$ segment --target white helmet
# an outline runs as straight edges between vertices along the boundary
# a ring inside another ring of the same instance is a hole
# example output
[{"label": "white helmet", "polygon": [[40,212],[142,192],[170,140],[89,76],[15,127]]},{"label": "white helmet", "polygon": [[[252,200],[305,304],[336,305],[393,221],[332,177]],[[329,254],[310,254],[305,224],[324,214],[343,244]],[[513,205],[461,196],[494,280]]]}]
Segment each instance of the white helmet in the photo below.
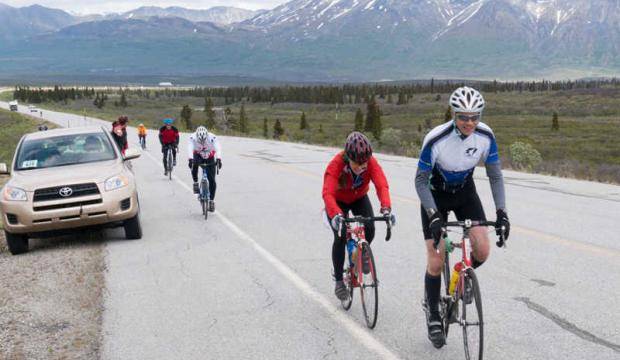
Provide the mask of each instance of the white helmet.
[{"label": "white helmet", "polygon": [[207,129],[203,126],[199,126],[196,130],[196,137],[199,142],[203,143],[207,140],[208,134],[208,133]]},{"label": "white helmet", "polygon": [[459,88],[454,91],[450,97],[449,102],[453,112],[482,113],[485,106],[485,102],[481,94],[476,90],[469,87],[465,86]]}]

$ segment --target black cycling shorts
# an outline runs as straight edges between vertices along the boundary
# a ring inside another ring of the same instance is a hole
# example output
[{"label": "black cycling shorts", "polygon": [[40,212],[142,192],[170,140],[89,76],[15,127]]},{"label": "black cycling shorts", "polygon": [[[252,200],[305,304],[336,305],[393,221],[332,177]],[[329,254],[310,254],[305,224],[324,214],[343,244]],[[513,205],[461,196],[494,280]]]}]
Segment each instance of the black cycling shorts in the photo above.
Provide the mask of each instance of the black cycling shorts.
[{"label": "black cycling shorts", "polygon": [[[440,213],[445,221],[447,221],[448,214],[451,210],[460,221],[467,219],[481,221],[486,221],[484,210],[479,197],[475,188],[467,188],[455,193],[451,193],[440,191],[432,191],[433,197]],[[421,214],[423,230],[425,240],[433,238],[429,227],[429,219],[424,208],[421,205]]]}]

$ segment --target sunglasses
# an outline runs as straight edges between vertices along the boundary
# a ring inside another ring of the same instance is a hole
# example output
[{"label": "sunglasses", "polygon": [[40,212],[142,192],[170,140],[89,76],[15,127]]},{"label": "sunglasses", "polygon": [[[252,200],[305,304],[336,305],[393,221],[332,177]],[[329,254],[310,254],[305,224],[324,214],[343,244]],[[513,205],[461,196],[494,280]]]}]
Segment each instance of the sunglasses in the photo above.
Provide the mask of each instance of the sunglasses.
[{"label": "sunglasses", "polygon": [[478,122],[480,119],[480,115],[471,115],[457,114],[456,116],[457,120],[465,122]]}]

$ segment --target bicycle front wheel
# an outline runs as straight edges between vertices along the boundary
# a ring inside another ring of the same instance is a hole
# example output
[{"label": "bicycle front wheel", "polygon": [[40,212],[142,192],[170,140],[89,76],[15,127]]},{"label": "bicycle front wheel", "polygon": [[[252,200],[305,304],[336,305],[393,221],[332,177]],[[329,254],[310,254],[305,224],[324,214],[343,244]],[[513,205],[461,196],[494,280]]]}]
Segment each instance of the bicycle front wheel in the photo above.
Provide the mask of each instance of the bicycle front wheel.
[{"label": "bicycle front wheel", "polygon": [[360,296],[366,322],[368,328],[373,329],[376,325],[378,313],[378,283],[374,258],[370,247],[368,243],[363,243],[360,249],[358,248],[362,255],[357,257],[357,270],[360,289]]},{"label": "bicycle front wheel", "polygon": [[344,274],[343,279],[347,289],[349,295],[348,299],[344,300],[341,300],[341,304],[343,308],[343,309],[348,311],[351,307],[353,299],[353,288],[352,279],[351,277],[353,276],[352,271],[348,268],[344,270]]},{"label": "bicycle front wheel", "polygon": [[[483,314],[482,309],[481,294],[478,281],[473,268],[468,268],[465,273],[463,278],[464,294],[461,300],[462,312],[461,324],[463,329],[463,337],[465,356],[467,360],[477,359],[483,360]],[[470,290],[468,295],[467,292],[468,286]]]}]

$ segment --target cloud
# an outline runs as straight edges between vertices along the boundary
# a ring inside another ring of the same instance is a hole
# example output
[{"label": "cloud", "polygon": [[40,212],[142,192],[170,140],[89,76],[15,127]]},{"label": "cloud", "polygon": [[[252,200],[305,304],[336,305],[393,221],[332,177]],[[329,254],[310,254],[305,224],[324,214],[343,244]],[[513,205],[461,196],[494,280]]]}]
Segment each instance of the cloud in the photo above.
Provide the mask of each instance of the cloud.
[{"label": "cloud", "polygon": [[158,6],[162,7],[177,6],[198,9],[206,9],[215,6],[231,6],[255,10],[260,9],[271,9],[289,0],[197,0],[165,1],[113,0],[109,1],[93,0],[34,0],[0,0],[0,2],[16,7],[28,6],[34,4],[38,4],[52,8],[56,8],[75,13],[86,14],[96,13],[125,12],[143,6]]}]

